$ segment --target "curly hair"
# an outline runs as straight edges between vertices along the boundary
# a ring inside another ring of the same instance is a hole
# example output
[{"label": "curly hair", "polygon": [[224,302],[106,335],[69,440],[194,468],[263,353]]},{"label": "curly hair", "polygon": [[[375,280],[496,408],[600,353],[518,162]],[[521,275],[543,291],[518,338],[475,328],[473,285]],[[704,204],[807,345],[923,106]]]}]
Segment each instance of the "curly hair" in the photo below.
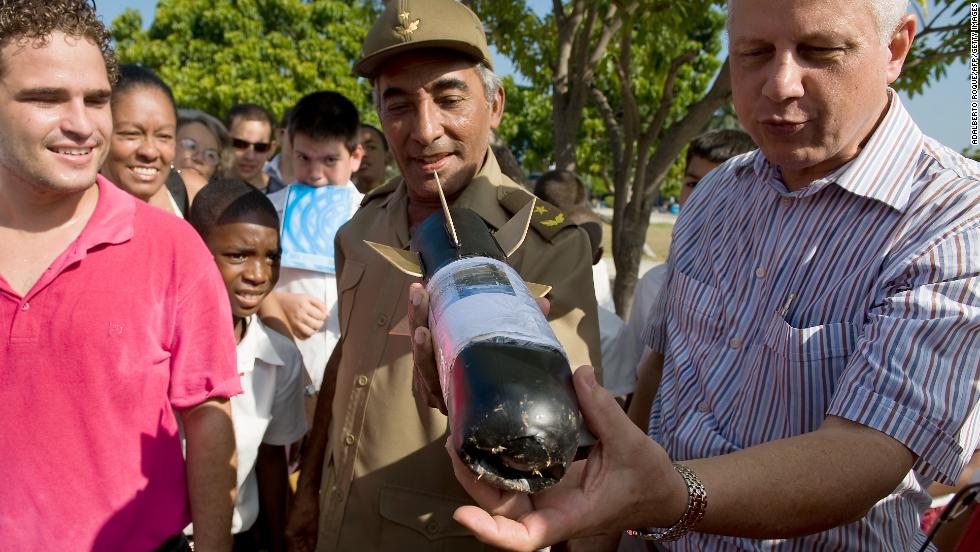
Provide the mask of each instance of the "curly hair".
[{"label": "curly hair", "polygon": [[[44,47],[48,42],[53,32],[60,31],[69,36],[82,37],[90,41],[100,49],[104,60],[110,84],[115,84],[118,78],[118,67],[109,32],[97,15],[94,0],[0,0],[0,47],[13,40],[36,47]],[[0,59],[0,75],[3,69]]]}]

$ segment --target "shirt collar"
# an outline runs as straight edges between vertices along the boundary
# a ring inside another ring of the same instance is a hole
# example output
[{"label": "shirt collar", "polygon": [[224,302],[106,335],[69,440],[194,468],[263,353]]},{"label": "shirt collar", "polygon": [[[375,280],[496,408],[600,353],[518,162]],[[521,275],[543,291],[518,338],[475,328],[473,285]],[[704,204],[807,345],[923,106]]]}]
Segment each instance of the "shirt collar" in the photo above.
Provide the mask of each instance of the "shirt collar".
[{"label": "shirt collar", "polygon": [[454,203],[454,207],[467,208],[475,212],[488,223],[496,229],[501,228],[509,219],[507,213],[501,209],[499,199],[500,185],[504,180],[498,163],[492,151],[488,148],[485,160],[481,168]]},{"label": "shirt collar", "polygon": [[136,205],[137,199],[118,188],[102,175],[97,175],[97,183],[99,194],[96,207],[84,229],[77,239],[77,244],[79,251],[87,251],[97,246],[105,244],[115,245],[128,241],[133,237]]},{"label": "shirt collar", "polygon": [[[800,195],[807,195],[831,183],[857,195],[880,201],[899,211],[903,211],[909,202],[916,164],[923,149],[924,136],[904,107],[896,92],[888,88],[889,105],[884,117],[858,155],[852,160],[812,183],[800,191]],[[739,173],[751,169],[759,179],[765,182],[774,182],[780,174],[778,168],[767,160],[759,149],[741,160],[735,170]]]},{"label": "shirt collar", "polygon": [[245,320],[245,333],[236,349],[238,370],[241,375],[253,371],[256,358],[271,366],[283,366],[284,362],[276,350],[269,335],[269,331],[257,316],[253,314]]},{"label": "shirt collar", "polygon": [[[501,209],[494,207],[499,206],[498,192],[501,184],[504,180],[498,163],[489,147],[483,164],[471,181],[451,206],[456,207],[465,207],[474,211],[495,228],[499,229],[509,219]],[[392,208],[400,210],[400,216],[403,223],[395,226],[395,232],[401,246],[407,245],[410,240],[408,229],[407,206],[407,184],[403,178],[398,181],[393,191],[389,193],[381,201],[380,206],[385,209]]]}]

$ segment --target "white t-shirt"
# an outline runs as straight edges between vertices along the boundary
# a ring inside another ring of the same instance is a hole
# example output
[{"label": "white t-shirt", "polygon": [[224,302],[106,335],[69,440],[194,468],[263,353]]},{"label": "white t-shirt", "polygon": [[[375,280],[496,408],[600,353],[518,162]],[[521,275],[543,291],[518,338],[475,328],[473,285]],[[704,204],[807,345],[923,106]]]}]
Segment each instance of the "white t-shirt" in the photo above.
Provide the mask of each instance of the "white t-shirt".
[{"label": "white t-shirt", "polygon": [[[314,335],[306,339],[297,338],[296,343],[303,357],[303,361],[312,382],[318,391],[321,387],[324,369],[331,354],[340,337],[337,303],[338,299],[337,295],[336,276],[332,274],[288,267],[283,267],[280,271],[280,278],[274,291],[309,295],[321,301],[328,311],[327,321]],[[289,186],[268,195],[282,220]],[[343,186],[352,188],[352,214],[357,210],[364,195],[354,189],[353,183],[349,182]]]},{"label": "white t-shirt", "polygon": [[[668,275],[667,264],[663,263],[652,268],[640,278],[635,288],[632,306],[628,320],[615,337],[607,340],[602,335],[602,316],[600,312],[600,335],[604,361],[603,385],[616,395],[627,395],[635,390],[637,374],[636,369],[644,351],[645,346],[643,338],[650,312],[663,291]],[[610,359],[606,356],[607,344],[610,351]]]}]

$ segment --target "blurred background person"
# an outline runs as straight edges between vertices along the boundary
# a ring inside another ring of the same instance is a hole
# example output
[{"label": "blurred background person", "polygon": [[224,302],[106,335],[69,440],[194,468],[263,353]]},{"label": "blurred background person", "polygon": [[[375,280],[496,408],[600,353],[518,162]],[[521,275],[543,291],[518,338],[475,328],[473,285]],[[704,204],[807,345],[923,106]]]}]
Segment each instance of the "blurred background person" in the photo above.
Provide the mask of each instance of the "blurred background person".
[{"label": "blurred background person", "polygon": [[252,103],[243,103],[232,106],[226,115],[226,124],[231,136],[233,150],[232,177],[244,180],[256,188],[268,194],[277,190],[269,188],[270,177],[263,169],[266,163],[274,156],[276,143],[273,137],[275,122],[271,113],[265,107]]},{"label": "blurred background person", "polygon": [[176,151],[172,165],[180,172],[194,170],[207,180],[214,176],[223,177],[231,164],[231,138],[225,126],[216,118],[198,109],[178,108],[177,113]]},{"label": "blurred background person", "polygon": [[195,194],[207,181],[191,172],[183,177],[171,169],[175,153],[177,120],[175,103],[170,88],[151,70],[135,65],[122,65],[120,69],[120,78],[113,88],[112,99],[113,131],[108,155],[100,172],[118,187],[149,204],[184,218]]},{"label": "blurred background person", "polygon": [[388,144],[381,131],[370,124],[361,123],[359,133],[361,145],[364,152],[359,169],[353,176],[353,182],[360,193],[364,194],[384,184],[386,179],[386,172],[389,159]]},{"label": "blurred background person", "polygon": [[269,182],[267,186],[267,195],[284,188],[295,181],[292,157],[292,146],[287,136],[287,127],[293,108],[288,108],[283,114],[278,127],[274,130],[275,139],[280,149],[278,153],[264,165],[263,170],[269,177]]}]

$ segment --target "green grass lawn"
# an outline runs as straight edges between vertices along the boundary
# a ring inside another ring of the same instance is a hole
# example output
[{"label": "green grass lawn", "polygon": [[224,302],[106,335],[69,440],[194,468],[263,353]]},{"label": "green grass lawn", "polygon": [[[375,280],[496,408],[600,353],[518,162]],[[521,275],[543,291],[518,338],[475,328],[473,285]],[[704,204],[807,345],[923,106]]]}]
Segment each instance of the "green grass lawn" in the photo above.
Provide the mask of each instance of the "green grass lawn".
[{"label": "green grass lawn", "polygon": [[[647,228],[646,243],[654,255],[650,256],[645,254],[640,258],[656,262],[662,262],[666,261],[669,249],[673,224],[667,223],[653,223]],[[612,253],[612,230],[611,226],[607,224],[603,224],[603,246],[605,254],[611,257]]]}]

